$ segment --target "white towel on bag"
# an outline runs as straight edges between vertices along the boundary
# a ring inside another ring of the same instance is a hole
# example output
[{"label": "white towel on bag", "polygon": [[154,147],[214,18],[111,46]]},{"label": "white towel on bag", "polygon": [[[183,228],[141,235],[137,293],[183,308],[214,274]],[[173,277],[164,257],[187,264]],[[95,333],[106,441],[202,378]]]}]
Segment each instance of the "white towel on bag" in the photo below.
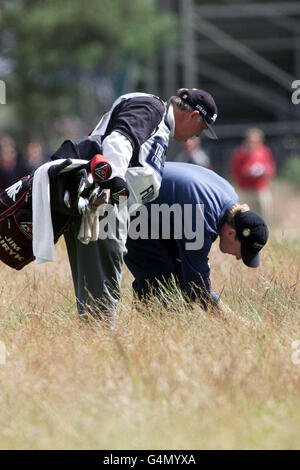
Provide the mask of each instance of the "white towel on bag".
[{"label": "white towel on bag", "polygon": [[[58,159],[41,165],[35,172],[33,177],[32,196],[33,224],[33,242],[32,240],[33,254],[38,264],[54,260],[54,237],[50,204],[50,185],[48,171],[51,166],[62,163],[66,159]],[[61,171],[63,173],[88,163],[88,160],[78,160],[72,160],[72,164]]]}]

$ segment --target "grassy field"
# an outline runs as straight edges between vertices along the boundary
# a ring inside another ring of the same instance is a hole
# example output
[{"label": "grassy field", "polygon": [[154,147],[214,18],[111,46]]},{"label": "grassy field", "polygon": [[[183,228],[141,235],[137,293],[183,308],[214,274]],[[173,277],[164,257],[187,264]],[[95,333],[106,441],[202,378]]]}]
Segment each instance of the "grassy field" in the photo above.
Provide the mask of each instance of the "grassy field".
[{"label": "grassy field", "polygon": [[215,246],[210,257],[213,287],[237,314],[225,323],[211,313],[196,308],[192,311],[184,307],[179,296],[167,299],[168,307],[164,308],[156,302],[146,311],[137,311],[132,305],[130,273],[124,272],[123,295],[114,334],[100,327],[82,323],[77,317],[70,272],[63,241],[56,247],[56,262],[40,266],[33,263],[18,274],[2,264],[0,272],[1,301],[0,320],[0,340],[6,345],[6,364],[0,364],[0,449],[294,449],[299,448],[300,404],[300,369],[292,342],[300,339],[299,291],[300,227],[299,215],[300,195],[278,182],[275,187],[275,213],[270,242],[262,255],[262,267],[251,271],[228,255],[222,255]]}]

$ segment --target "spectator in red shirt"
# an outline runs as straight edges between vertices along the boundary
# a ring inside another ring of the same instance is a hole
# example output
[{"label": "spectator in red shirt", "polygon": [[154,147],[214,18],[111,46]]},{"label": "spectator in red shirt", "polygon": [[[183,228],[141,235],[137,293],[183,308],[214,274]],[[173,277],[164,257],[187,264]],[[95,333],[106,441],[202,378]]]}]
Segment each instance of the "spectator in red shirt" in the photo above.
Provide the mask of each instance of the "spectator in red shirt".
[{"label": "spectator in red shirt", "polygon": [[270,184],[271,179],[276,175],[276,165],[271,151],[264,143],[264,134],[260,129],[252,128],[247,131],[244,144],[235,149],[232,155],[230,165],[231,174],[235,184],[245,193],[244,196],[249,201],[256,211],[261,213],[264,217],[269,218],[272,210],[272,196]]}]

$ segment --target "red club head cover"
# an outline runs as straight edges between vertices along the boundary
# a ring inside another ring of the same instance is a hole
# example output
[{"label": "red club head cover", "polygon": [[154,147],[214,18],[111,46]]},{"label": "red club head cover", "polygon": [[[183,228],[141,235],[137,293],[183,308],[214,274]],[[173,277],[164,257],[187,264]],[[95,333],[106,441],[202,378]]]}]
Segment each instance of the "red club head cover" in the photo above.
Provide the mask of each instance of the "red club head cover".
[{"label": "red club head cover", "polygon": [[106,157],[100,154],[95,154],[91,161],[91,172],[94,180],[98,182],[102,182],[106,181],[110,178],[112,173],[112,169],[110,164]]}]

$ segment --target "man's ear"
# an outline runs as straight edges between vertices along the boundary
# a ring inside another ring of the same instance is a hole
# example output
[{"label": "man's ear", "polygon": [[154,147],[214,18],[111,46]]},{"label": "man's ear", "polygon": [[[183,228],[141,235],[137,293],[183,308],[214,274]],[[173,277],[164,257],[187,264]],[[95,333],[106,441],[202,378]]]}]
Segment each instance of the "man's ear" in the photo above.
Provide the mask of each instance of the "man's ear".
[{"label": "man's ear", "polygon": [[190,114],[190,118],[194,120],[198,120],[198,119],[200,115],[199,111],[195,110],[193,110]]},{"label": "man's ear", "polygon": [[236,231],[232,226],[227,223],[224,223],[223,228],[222,226],[222,230],[223,236],[224,234],[226,238],[233,239],[236,237]]},{"label": "man's ear", "polygon": [[228,232],[227,230],[228,237],[232,238],[230,239],[235,239],[236,237],[236,230],[230,226],[228,224]]}]

